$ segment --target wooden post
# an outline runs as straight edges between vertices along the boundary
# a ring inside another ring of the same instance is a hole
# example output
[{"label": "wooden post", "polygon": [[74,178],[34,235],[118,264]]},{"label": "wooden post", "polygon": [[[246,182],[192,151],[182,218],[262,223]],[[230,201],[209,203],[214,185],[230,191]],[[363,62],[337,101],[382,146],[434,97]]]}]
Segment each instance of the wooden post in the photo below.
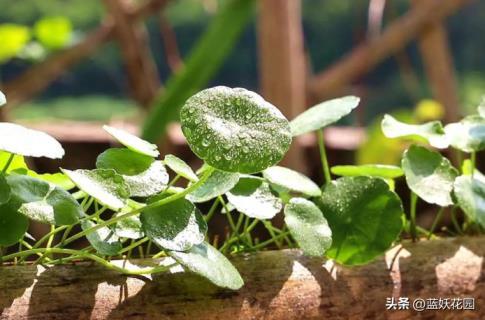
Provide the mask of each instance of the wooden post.
[{"label": "wooden post", "polygon": [[[0,267],[0,319],[232,319],[434,319],[485,319],[485,270],[484,266],[485,237],[472,237],[406,243],[402,249],[396,248],[368,265],[352,267],[342,267],[320,258],[304,257],[299,250],[268,251],[231,258],[245,281],[244,287],[237,292],[218,288],[196,275],[184,273],[154,275],[150,278],[142,277],[127,277],[94,265],[83,263],[76,265],[57,266],[46,269],[40,266]],[[412,302],[417,299],[446,299],[448,307],[444,309],[428,309],[420,312],[413,310]],[[451,300],[464,298],[474,298],[474,309],[461,307],[451,310]],[[410,305],[399,311],[397,305],[385,302],[399,301],[399,297],[409,298]]]},{"label": "wooden post", "polygon": [[[286,1],[276,0],[261,0],[258,24],[258,35],[260,70],[260,83],[263,97],[278,107],[290,120],[306,109],[306,78],[307,77],[301,17],[301,0]],[[295,140],[292,147],[284,160],[283,164],[297,170],[304,171],[306,166],[302,149]]]},{"label": "wooden post", "polygon": [[143,107],[148,108],[158,92],[160,85],[156,65],[153,60],[149,46],[147,32],[143,24],[131,19],[129,12],[132,11],[131,7],[132,3],[131,0],[104,0],[105,5],[115,24],[115,33],[123,56],[127,71],[129,83],[135,100]]},{"label": "wooden post", "polygon": [[[460,107],[458,93],[455,76],[453,61],[449,46],[445,27],[442,21],[437,21],[426,28],[418,37],[418,44],[423,61],[424,69],[434,97],[438,102],[442,104],[445,110],[445,122],[454,122],[458,120]],[[431,0],[414,0],[413,5],[418,7]]]}]

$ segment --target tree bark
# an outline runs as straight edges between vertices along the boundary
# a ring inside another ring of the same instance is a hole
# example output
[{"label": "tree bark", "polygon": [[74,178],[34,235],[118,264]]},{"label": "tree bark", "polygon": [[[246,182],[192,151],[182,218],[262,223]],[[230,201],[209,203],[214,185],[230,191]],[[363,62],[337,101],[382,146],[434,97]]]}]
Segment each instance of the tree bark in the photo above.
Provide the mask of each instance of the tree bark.
[{"label": "tree bark", "polygon": [[[305,257],[297,250],[271,251],[261,252],[232,259],[246,281],[245,287],[238,291],[229,291],[215,287],[196,275],[183,273],[154,275],[153,279],[126,277],[87,263],[48,268],[30,266],[4,267],[0,269],[0,319],[199,319],[409,319],[413,318],[468,319],[483,319],[485,315],[485,276],[483,257],[485,253],[485,237],[478,238],[461,238],[405,243],[403,249],[395,248],[382,257],[367,265],[350,268],[337,266],[321,259]],[[416,298],[474,298],[475,310],[428,310],[420,312],[409,310],[386,310],[386,298],[408,297],[412,303]]]},{"label": "tree bark", "polygon": [[348,85],[371,70],[378,64],[390,56],[400,51],[410,42],[414,39],[429,26],[441,21],[469,2],[469,0],[429,0],[419,6],[413,8],[406,14],[389,25],[380,36],[366,42],[353,49],[348,55],[312,79],[309,84],[310,95],[316,100],[332,97],[341,94]]}]

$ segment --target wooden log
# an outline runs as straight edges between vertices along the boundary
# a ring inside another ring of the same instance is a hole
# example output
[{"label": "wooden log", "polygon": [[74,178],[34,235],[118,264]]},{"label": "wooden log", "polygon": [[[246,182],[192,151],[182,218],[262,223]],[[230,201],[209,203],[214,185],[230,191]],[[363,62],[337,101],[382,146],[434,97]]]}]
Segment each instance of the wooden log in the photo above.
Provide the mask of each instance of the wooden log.
[{"label": "wooden log", "polygon": [[381,35],[361,44],[354,49],[346,56],[313,78],[309,83],[308,89],[314,100],[319,100],[335,96],[341,94],[348,85],[371,70],[378,64],[393,54],[397,53],[429,26],[442,20],[455,12],[464,5],[470,2],[469,0],[430,0],[420,5],[412,8],[403,16],[390,24]]},{"label": "wooden log", "polygon": [[[215,287],[196,275],[182,273],[154,275],[152,279],[128,277],[88,264],[61,266],[45,269],[39,266],[1,267],[0,272],[0,319],[231,319],[406,319],[410,318],[471,319],[483,319],[485,315],[485,275],[483,257],[485,253],[485,237],[447,239],[407,243],[401,248],[395,248],[371,264],[352,268],[337,266],[328,261],[305,257],[297,250],[270,251],[232,258],[247,284],[239,291],[229,291]],[[411,303],[416,299],[432,299],[474,298],[475,310],[429,310],[420,312],[412,310],[386,310],[386,298],[408,297]]]}]

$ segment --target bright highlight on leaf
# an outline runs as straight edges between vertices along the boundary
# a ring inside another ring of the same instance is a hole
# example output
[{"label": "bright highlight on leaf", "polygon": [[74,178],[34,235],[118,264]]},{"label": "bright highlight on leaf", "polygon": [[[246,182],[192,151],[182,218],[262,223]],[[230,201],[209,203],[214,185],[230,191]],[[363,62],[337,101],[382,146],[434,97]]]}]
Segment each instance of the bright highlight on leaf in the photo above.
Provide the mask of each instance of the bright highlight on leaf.
[{"label": "bright highlight on leaf", "polygon": [[381,178],[363,177],[343,177],[327,185],[324,190],[321,200],[318,204],[332,231],[332,244],[325,254],[340,263],[347,265],[360,265],[371,261],[388,250],[401,232],[403,208],[399,197],[393,192],[389,190],[389,186]]},{"label": "bright highlight on leaf", "polygon": [[383,118],[381,125],[382,130],[385,136],[389,138],[410,137],[408,138],[416,137],[420,137],[428,141],[431,146],[441,149],[447,148],[450,143],[440,121],[434,121],[418,125],[407,124],[399,121],[387,114]]},{"label": "bright highlight on leaf", "polygon": [[469,176],[462,175],[457,178],[454,183],[454,194],[460,207],[470,219],[470,220],[479,223],[483,227],[485,227],[485,181],[480,180]]},{"label": "bright highlight on leaf", "polygon": [[346,96],[331,100],[325,101],[312,107],[299,115],[290,122],[291,131],[293,136],[297,136],[306,133],[318,130],[336,122],[348,114],[359,105],[360,98],[353,96]]},{"label": "bright highlight on leaf", "polygon": [[419,146],[414,145],[404,152],[402,162],[402,167],[405,173],[407,183],[410,189],[426,202],[437,204],[441,206],[447,206],[453,204],[451,194],[453,187],[453,183],[458,173],[456,169],[450,164],[449,160],[445,158],[438,153]]},{"label": "bright highlight on leaf", "polygon": [[272,193],[267,183],[255,178],[243,177],[239,181],[235,187],[226,194],[229,202],[237,210],[252,218],[263,219],[271,219],[282,210],[282,201]]},{"label": "bright highlight on leaf", "polygon": [[360,166],[352,165],[347,165],[335,166],[331,168],[331,172],[336,175],[341,176],[366,176],[379,177],[387,179],[393,179],[398,178],[404,175],[403,170],[399,167],[391,165],[370,164],[368,165],[358,165]]},{"label": "bright highlight on leaf", "polygon": [[53,50],[62,48],[67,46],[71,38],[72,32],[72,26],[70,20],[66,18],[61,16],[55,17],[46,17],[39,20],[35,24],[33,29],[35,36],[39,42],[46,47]]},{"label": "bright highlight on leaf", "polygon": [[290,191],[300,193],[309,196],[317,196],[321,195],[321,191],[319,187],[311,180],[307,177],[300,173],[287,168],[278,166],[274,166],[267,169],[263,171],[263,175],[270,183],[272,185],[278,188],[280,188],[286,191]]},{"label": "bright highlight on leaf", "polygon": [[67,175],[76,185],[80,189],[94,198],[104,205],[115,211],[124,207],[126,199],[130,196],[130,190],[128,186],[121,175],[117,174],[113,169],[103,169],[87,170],[81,169],[73,171],[65,169],[61,169],[63,173]]},{"label": "bright highlight on leaf", "polygon": [[157,146],[146,141],[140,138],[125,131],[112,127],[104,125],[103,129],[107,132],[120,143],[129,149],[136,152],[152,157],[159,157],[159,152]]},{"label": "bright highlight on leaf", "polygon": [[284,211],[285,217],[285,222],[296,241],[305,254],[312,256],[323,256],[327,249],[331,246],[332,240],[332,232],[329,227],[327,221],[318,207],[312,202],[302,198],[293,198],[285,207]]},{"label": "bright highlight on leaf", "polygon": [[17,124],[0,122],[0,150],[19,155],[35,157],[45,157],[53,159],[58,159],[64,157],[64,150],[58,141],[49,135],[43,132],[26,128]]},{"label": "bright highlight on leaf", "polygon": [[6,104],[7,101],[5,95],[4,96],[3,92],[0,91],[0,107]]},{"label": "bright highlight on leaf", "polygon": [[459,122],[446,125],[445,130],[447,136],[450,141],[451,145],[455,148],[468,153],[484,150],[485,148],[485,119],[480,116],[468,116]]},{"label": "bright highlight on leaf", "polygon": [[185,199],[180,199],[154,209],[149,209],[142,212],[140,218],[145,234],[156,244],[164,249],[179,251],[184,251],[189,250],[193,246],[203,242],[207,231],[207,225],[195,205]]},{"label": "bright highlight on leaf", "polygon": [[291,141],[291,135],[288,121],[277,108],[255,93],[241,88],[230,88],[221,86],[204,90],[189,98],[181,110],[180,114],[182,129],[192,151],[212,167],[225,171],[247,173],[259,172],[281,160],[289,148]]},{"label": "bright highlight on leaf", "polygon": [[189,180],[190,181],[194,182],[198,181],[198,178],[190,166],[181,159],[173,155],[169,154],[167,155],[166,155],[164,159],[164,163],[172,170],[177,174]]},{"label": "bright highlight on leaf", "polygon": [[201,244],[194,246],[187,252],[180,252],[172,251],[168,253],[178,262],[189,270],[206,278],[217,286],[227,288],[234,290],[241,288],[244,284],[243,280],[237,270],[223,254],[207,243],[203,242]]}]

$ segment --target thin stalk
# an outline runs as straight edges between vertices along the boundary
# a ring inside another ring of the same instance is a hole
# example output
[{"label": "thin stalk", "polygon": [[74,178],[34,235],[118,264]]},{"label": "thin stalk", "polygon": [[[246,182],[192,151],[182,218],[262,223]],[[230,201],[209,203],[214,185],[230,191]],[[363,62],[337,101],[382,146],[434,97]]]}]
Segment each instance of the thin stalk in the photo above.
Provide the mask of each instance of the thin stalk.
[{"label": "thin stalk", "polygon": [[124,219],[134,216],[145,210],[153,209],[167,204],[182,198],[193,191],[201,186],[209,177],[215,169],[210,167],[198,181],[187,188],[180,192],[152,203],[140,208],[135,209],[127,213],[113,217],[110,219],[99,223],[72,236],[67,239],[64,244],[66,245],[95,231],[113,224]]},{"label": "thin stalk", "polygon": [[445,208],[443,207],[441,207],[438,212],[433,222],[430,230],[429,231],[427,238],[429,240],[432,236],[439,222],[441,221],[444,211]]},{"label": "thin stalk", "polygon": [[463,235],[463,232],[456,218],[456,207],[453,207],[451,211],[451,219],[452,223],[458,234]]},{"label": "thin stalk", "polygon": [[122,249],[119,253],[120,254],[122,254],[131,250],[136,247],[137,247],[146,242],[150,240],[146,237],[140,240],[136,241],[132,241],[132,243],[128,246]]},{"label": "thin stalk", "polygon": [[279,239],[285,238],[285,237],[289,235],[289,232],[285,232],[278,235],[274,238],[268,240],[255,245],[251,248],[257,250],[265,247],[271,244]]},{"label": "thin stalk", "polygon": [[[271,222],[267,221],[263,221],[263,224],[267,230],[273,240],[276,236],[277,236],[275,232],[272,227]],[[282,249],[282,245],[279,240],[275,240],[275,243],[278,249]]]},{"label": "thin stalk", "polygon": [[2,175],[5,175],[13,160],[15,155],[14,154],[10,154],[10,155],[6,163],[1,172]]},{"label": "thin stalk", "polygon": [[413,192],[411,190],[410,202],[411,200],[410,209],[410,231],[413,242],[417,241],[416,221],[416,213],[417,199],[417,195]]},{"label": "thin stalk", "polygon": [[317,133],[318,144],[319,148],[322,166],[323,170],[323,174],[325,179],[325,184],[330,183],[331,181],[331,176],[325,147],[324,140],[323,130],[318,130]]},{"label": "thin stalk", "polygon": [[215,199],[214,202],[209,210],[207,214],[204,218],[206,222],[209,222],[213,216],[215,212],[220,201],[219,197]]}]

